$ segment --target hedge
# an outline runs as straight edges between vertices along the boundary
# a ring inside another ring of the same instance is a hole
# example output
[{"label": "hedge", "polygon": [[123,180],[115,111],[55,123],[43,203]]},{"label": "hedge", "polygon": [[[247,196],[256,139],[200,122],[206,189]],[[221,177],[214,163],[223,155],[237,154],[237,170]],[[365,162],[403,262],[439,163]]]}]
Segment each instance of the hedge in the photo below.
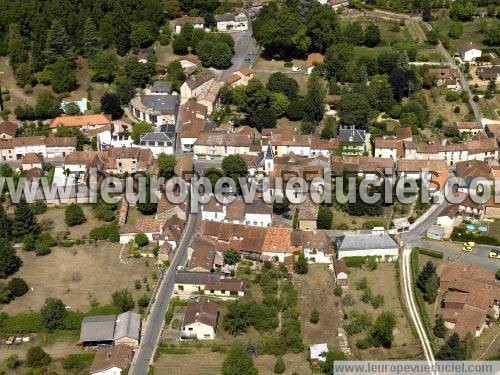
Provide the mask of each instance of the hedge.
[{"label": "hedge", "polygon": [[443,255],[444,256],[442,252],[424,248],[417,247],[413,249],[417,251],[418,251],[419,254],[425,255],[440,259],[443,259]]},{"label": "hedge", "polygon": [[65,370],[82,370],[87,367],[90,366],[94,359],[96,353],[90,352],[86,353],[70,354],[63,359],[62,365]]},{"label": "hedge", "polygon": [[43,322],[41,314],[38,312],[22,312],[15,315],[9,316],[3,321],[0,330],[5,333],[29,333],[38,332],[43,329]]},{"label": "hedge", "polygon": [[348,267],[357,268],[361,268],[365,261],[365,257],[361,256],[351,256],[353,257],[348,257],[342,258],[345,262],[347,266]]},{"label": "hedge", "polygon": [[451,238],[452,241],[465,242],[472,241],[481,244],[495,246],[500,246],[500,241],[495,238],[490,236],[478,235],[468,231],[462,226],[455,228],[452,233]]}]

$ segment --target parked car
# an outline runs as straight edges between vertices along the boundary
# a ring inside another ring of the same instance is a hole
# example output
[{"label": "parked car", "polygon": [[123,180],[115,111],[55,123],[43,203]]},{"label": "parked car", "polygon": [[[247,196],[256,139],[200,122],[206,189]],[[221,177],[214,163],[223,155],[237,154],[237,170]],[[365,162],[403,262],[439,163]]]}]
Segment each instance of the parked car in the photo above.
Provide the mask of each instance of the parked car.
[{"label": "parked car", "polygon": [[498,259],[500,259],[500,250],[495,249],[491,249],[489,253],[489,258]]},{"label": "parked car", "polygon": [[466,246],[465,243],[462,249],[462,251],[472,252],[470,251],[472,251],[472,247],[470,246]]},{"label": "parked car", "polygon": [[299,72],[303,70],[299,67],[293,66],[292,68],[292,72]]}]

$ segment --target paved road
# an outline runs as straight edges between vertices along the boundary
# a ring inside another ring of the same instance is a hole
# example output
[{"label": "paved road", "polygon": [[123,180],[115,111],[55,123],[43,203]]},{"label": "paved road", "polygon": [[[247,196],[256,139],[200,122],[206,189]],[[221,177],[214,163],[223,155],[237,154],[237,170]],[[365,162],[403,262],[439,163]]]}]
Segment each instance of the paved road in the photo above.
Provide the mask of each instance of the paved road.
[{"label": "paved road", "polygon": [[196,229],[198,218],[198,214],[190,214],[182,237],[173,260],[166,272],[162,280],[154,303],[147,320],[145,330],[139,348],[134,357],[132,365],[129,372],[132,375],[146,375],[151,362],[163,328],[164,322],[164,317],[170,301],[173,290],[175,273],[178,265],[184,265],[187,261],[187,248],[189,243],[193,236]]},{"label": "paved road", "polygon": [[411,248],[408,247],[403,250],[402,268],[402,272],[404,291],[404,297],[408,308],[409,314],[417,331],[418,336],[422,345],[425,357],[429,365],[432,366],[435,361],[433,351],[420,318],[419,312],[416,306],[413,291],[413,282],[411,272],[411,266],[410,262],[411,258]]},{"label": "paved road", "polygon": [[257,43],[253,37],[253,33],[250,22],[249,30],[241,32],[230,33],[235,41],[235,54],[232,59],[232,66],[225,70],[219,72],[218,77],[221,81],[226,78],[236,71],[245,66],[251,65],[251,62],[244,61],[251,51],[255,59],[258,50]]}]

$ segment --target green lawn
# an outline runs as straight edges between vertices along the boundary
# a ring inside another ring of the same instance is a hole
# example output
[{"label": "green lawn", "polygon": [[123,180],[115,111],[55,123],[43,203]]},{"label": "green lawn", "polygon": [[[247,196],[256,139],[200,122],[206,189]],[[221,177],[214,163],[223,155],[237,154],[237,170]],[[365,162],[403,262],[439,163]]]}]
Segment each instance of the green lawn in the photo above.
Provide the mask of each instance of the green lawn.
[{"label": "green lawn", "polygon": [[[466,43],[472,42],[482,47],[487,47],[484,43],[485,34],[481,30],[485,30],[494,25],[498,28],[500,28],[500,19],[484,18],[482,19],[477,19],[470,22],[462,23],[463,27],[463,32],[460,38],[454,39],[449,38],[449,50],[453,53],[457,52],[460,46]],[[431,24],[439,29],[441,33],[446,34],[450,26],[454,21],[448,18],[439,18]]]}]

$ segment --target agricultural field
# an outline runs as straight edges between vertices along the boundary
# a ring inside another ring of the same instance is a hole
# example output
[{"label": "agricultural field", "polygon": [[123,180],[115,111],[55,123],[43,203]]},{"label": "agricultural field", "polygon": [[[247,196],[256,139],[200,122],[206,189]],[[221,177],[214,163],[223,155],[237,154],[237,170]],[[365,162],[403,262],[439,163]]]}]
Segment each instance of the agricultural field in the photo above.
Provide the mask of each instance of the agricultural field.
[{"label": "agricultural field", "polygon": [[[114,291],[126,288],[131,292],[136,300],[145,293],[144,277],[152,289],[156,282],[152,278],[152,272],[158,274],[158,270],[153,265],[144,260],[136,259],[126,259],[124,264],[120,260],[120,253],[122,245],[108,242],[98,242],[97,244],[83,245],[76,245],[70,248],[53,247],[50,254],[40,257],[33,252],[27,252],[21,249],[17,252],[24,264],[14,276],[24,279],[30,288],[29,292],[5,305],[0,305],[0,310],[12,314],[32,310],[39,310],[43,305],[46,297],[60,298],[72,310],[88,310],[92,303],[108,304],[111,300],[111,295]],[[140,290],[135,289],[134,280],[140,280],[142,285]]]},{"label": "agricultural field", "polygon": [[[355,310],[360,312],[369,314],[374,321],[383,311],[392,311],[397,321],[396,327],[393,332],[394,338],[391,349],[379,348],[370,348],[362,350],[355,347],[355,343],[366,336],[366,332],[362,332],[349,337],[349,341],[353,352],[354,358],[361,359],[375,359],[382,360],[402,358],[412,358],[416,359],[420,358],[421,353],[421,349],[403,309],[399,295],[398,281],[396,271],[396,264],[392,263],[379,263],[376,270],[370,271],[354,268],[350,268],[349,281],[349,289],[344,294],[344,300],[347,293],[351,294],[354,298],[354,304],[351,306],[346,306],[345,311],[348,315]],[[356,283],[365,278],[373,296],[379,295],[383,296],[383,304],[376,309],[369,303],[364,303],[361,299],[364,291],[356,289]]]}]

